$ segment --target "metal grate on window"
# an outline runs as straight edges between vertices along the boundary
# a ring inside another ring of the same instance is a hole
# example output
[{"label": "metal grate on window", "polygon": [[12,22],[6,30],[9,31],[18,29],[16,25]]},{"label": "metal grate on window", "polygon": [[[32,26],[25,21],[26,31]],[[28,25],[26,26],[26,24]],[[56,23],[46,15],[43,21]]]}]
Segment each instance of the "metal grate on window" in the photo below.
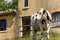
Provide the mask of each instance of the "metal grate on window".
[{"label": "metal grate on window", "polygon": [[60,12],[56,12],[52,13],[52,22],[53,26],[60,26]]}]

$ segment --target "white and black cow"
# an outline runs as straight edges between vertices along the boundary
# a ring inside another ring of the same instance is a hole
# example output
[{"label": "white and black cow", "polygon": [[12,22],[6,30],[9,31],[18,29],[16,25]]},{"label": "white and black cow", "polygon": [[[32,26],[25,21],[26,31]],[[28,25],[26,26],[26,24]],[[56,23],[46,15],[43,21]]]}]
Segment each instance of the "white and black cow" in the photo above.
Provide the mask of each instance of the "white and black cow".
[{"label": "white and black cow", "polygon": [[36,33],[39,29],[40,30],[41,36],[41,40],[43,40],[43,36],[44,32],[43,31],[45,30],[47,34],[47,39],[49,39],[49,33],[50,27],[49,26],[51,23],[52,18],[50,13],[46,10],[42,8],[41,7],[40,11],[39,11],[35,13],[31,16],[31,22],[33,29],[33,40],[36,40]]}]

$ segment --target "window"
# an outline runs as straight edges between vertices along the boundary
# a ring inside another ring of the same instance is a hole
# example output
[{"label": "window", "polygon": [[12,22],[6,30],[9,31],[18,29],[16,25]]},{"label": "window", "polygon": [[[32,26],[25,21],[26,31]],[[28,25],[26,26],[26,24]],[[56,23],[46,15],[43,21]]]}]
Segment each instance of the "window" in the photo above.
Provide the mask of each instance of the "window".
[{"label": "window", "polygon": [[28,9],[29,8],[28,5],[28,0],[24,0],[24,5],[23,9]]},{"label": "window", "polygon": [[24,7],[28,7],[28,0],[25,0]]},{"label": "window", "polygon": [[6,29],[6,19],[0,19],[0,31],[5,31]]},{"label": "window", "polygon": [[54,22],[60,22],[60,13],[58,12],[56,12],[52,14],[53,23]]},{"label": "window", "polygon": [[22,21],[23,29],[23,35],[29,34],[30,32],[30,16],[24,16],[26,17],[22,17]]},{"label": "window", "polygon": [[53,13],[52,14],[52,25],[55,26],[53,27],[60,26],[60,12],[55,12]]}]

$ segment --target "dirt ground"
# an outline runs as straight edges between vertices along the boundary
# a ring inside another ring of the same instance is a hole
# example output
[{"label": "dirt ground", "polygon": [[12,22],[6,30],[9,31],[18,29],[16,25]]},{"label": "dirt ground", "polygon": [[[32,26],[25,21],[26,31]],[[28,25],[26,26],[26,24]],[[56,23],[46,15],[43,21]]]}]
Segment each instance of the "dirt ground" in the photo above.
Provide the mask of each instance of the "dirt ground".
[{"label": "dirt ground", "polygon": [[59,33],[60,33],[60,27],[54,27],[56,28],[51,28],[50,32]]}]

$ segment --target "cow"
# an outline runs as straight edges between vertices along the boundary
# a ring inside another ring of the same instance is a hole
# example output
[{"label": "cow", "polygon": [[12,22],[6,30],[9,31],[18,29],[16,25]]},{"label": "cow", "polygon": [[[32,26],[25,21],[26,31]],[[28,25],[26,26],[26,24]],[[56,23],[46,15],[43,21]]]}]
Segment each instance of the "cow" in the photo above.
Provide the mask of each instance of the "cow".
[{"label": "cow", "polygon": [[46,10],[42,8],[37,12],[35,13],[31,16],[31,23],[33,30],[33,40],[36,40],[36,33],[39,29],[40,31],[41,36],[40,40],[43,40],[44,31],[46,31],[47,35],[46,34],[47,38],[48,39],[49,39],[49,35],[50,25],[52,21],[52,18],[50,13]]}]

